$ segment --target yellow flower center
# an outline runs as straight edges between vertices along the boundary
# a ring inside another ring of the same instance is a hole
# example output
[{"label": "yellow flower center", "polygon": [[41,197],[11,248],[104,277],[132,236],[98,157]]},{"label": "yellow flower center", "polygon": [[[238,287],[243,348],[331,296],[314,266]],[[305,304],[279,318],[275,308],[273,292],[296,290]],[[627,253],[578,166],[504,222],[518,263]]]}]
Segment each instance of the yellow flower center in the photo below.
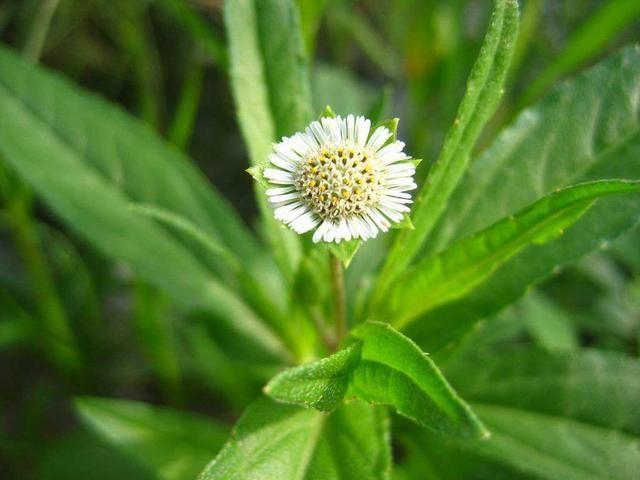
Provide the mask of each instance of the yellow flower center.
[{"label": "yellow flower center", "polygon": [[302,195],[304,202],[323,219],[337,220],[362,212],[366,208],[378,202],[382,188],[372,152],[358,145],[341,143],[336,145],[328,145],[307,155],[298,172],[295,185]]}]

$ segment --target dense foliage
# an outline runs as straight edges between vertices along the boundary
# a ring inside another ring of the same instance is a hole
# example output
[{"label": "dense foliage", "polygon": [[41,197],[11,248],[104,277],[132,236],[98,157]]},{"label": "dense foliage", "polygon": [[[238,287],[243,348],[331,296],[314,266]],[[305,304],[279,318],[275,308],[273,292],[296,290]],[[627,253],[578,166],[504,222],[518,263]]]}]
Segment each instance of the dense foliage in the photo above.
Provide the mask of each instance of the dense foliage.
[{"label": "dense foliage", "polygon": [[[0,4],[0,236],[0,419],[0,474],[1,478],[214,480],[271,479],[634,479],[640,468],[640,48],[632,43],[640,12],[636,1],[608,0],[580,11],[575,2],[496,0],[492,5],[466,1],[228,0],[224,2],[32,0]],[[263,169],[275,141],[305,128],[313,119],[336,115],[363,114],[405,140],[413,157],[422,157],[411,214],[394,230],[367,242],[317,243],[278,224],[265,195]]]}]

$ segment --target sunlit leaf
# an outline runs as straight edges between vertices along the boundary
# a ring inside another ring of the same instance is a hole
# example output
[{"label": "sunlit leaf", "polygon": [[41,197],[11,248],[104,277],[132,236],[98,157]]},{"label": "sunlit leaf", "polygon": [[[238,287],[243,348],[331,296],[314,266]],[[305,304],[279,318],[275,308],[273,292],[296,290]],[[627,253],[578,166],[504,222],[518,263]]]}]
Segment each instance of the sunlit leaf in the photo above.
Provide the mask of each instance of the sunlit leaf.
[{"label": "sunlit leaf", "polygon": [[349,393],[369,402],[381,403],[393,406],[398,412],[423,426],[445,434],[461,437],[485,437],[489,434],[472,411],[447,382],[434,362],[409,339],[393,329],[389,325],[377,322],[367,322],[355,328],[350,335],[363,342],[361,359],[352,376]]},{"label": "sunlit leaf", "polygon": [[360,402],[353,402],[342,406],[330,415],[297,407],[274,403],[267,399],[260,399],[249,408],[235,426],[230,439],[222,451],[206,468],[200,476],[200,480],[223,480],[269,479],[276,478],[280,480],[350,480],[356,478],[364,480],[387,480],[390,468],[390,448],[388,442],[388,421],[383,410]]}]

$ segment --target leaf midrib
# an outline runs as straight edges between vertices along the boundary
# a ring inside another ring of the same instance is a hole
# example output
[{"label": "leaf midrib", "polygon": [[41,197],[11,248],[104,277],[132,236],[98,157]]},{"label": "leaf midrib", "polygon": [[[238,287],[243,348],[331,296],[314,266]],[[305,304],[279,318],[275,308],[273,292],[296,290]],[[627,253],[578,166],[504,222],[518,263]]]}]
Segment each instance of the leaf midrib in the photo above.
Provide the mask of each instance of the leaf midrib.
[{"label": "leaf midrib", "polygon": [[[404,313],[403,316],[397,317],[393,324],[400,328],[405,328],[412,323],[415,318],[443,303],[448,303],[462,294],[455,295],[451,299],[451,292],[447,297],[446,293],[452,291],[451,285],[456,285],[466,278],[475,276],[479,271],[483,278],[497,269],[502,262],[497,262],[502,256],[506,260],[518,252],[505,252],[505,250],[517,250],[517,246],[524,238],[529,237],[547,226],[572,208],[576,207],[581,203],[587,204],[594,201],[594,199],[582,199],[564,207],[553,215],[546,218],[541,222],[535,224],[499,247],[487,256],[469,266],[458,270],[452,275],[448,276],[446,280],[438,285],[430,294],[431,301],[421,308],[419,312]],[[470,284],[464,283],[463,292],[474,287],[478,282]],[[433,296],[433,291],[444,292]],[[491,269],[493,263],[497,264]]]},{"label": "leaf midrib", "polygon": [[[454,423],[459,420],[455,415],[455,412],[451,412],[447,406],[441,404],[442,400],[421,387],[413,378],[401,370],[381,361],[363,358],[360,364],[367,363],[378,365],[380,365],[389,369],[394,373],[408,380],[411,385],[419,391],[423,393],[432,400],[441,411],[445,413],[447,418]],[[470,413],[461,399],[451,387],[444,381],[443,381],[445,389],[452,395],[452,400],[456,401],[468,416]],[[406,416],[422,424],[422,420],[408,415],[409,414],[403,412],[402,415]],[[383,402],[385,404],[397,408],[391,403]],[[465,424],[470,418],[464,418]]]},{"label": "leaf midrib", "polygon": [[[581,168],[569,175],[560,187],[561,188],[581,181],[589,171],[597,167],[604,158],[612,152],[619,148],[623,148],[632,143],[633,139],[640,133],[640,124],[636,124],[628,133],[619,138],[619,143],[608,145],[601,149],[597,150],[594,155],[581,158],[586,160],[593,159],[588,165]],[[461,236],[454,234],[458,232],[461,225],[468,223],[468,219],[472,214],[477,200],[485,193],[488,186],[494,181],[496,177],[502,170],[496,167],[493,174],[483,178],[479,188],[474,189],[474,198],[465,202],[462,215],[458,217],[454,228],[452,229],[453,235],[448,235],[448,239],[445,243],[441,245],[440,252],[444,251]],[[554,186],[546,190],[537,193],[537,197],[548,195],[554,191]],[[491,221],[484,221],[475,231],[475,233],[481,231],[493,222]],[[503,166],[511,158],[508,154],[504,159]],[[526,140],[527,136],[523,136],[519,143]],[[579,164],[583,165],[588,162],[582,160]],[[511,149],[518,148],[515,144]],[[505,132],[509,132],[508,128]]]},{"label": "leaf midrib", "polygon": [[[122,158],[121,145],[117,141],[114,149],[116,160],[116,167],[119,172],[119,179],[111,178],[97,167],[93,161],[82,162],[87,156],[78,145],[73,143],[63,129],[57,127],[57,122],[48,122],[45,116],[29,102],[22,99],[7,83],[4,78],[0,75],[0,89],[4,90],[4,94],[19,105],[47,131],[51,132],[56,139],[75,155],[77,161],[81,163],[105,183],[117,185],[124,198],[132,202],[136,202],[122,186],[125,178]],[[111,105],[102,105],[104,99],[91,92],[81,91],[82,96],[88,97],[92,107],[105,108],[112,107],[119,117],[118,121],[134,122],[127,115],[118,108]],[[198,209],[197,213],[199,218],[207,218],[207,214],[193,196],[189,194],[190,206]],[[53,75],[50,83],[54,85],[49,91],[60,90],[59,84],[69,87],[67,80]],[[209,229],[215,229],[207,219],[204,226]],[[144,124],[139,124],[138,127],[152,133]],[[83,129],[83,133],[86,139],[86,133]],[[214,236],[214,231],[209,232]],[[56,101],[54,96],[54,106]]]}]

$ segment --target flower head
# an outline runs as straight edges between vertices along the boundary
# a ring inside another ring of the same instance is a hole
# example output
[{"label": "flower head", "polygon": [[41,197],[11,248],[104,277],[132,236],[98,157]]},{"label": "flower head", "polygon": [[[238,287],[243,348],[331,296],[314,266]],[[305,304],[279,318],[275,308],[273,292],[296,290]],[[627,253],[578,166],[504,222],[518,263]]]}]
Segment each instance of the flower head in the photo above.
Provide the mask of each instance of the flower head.
[{"label": "flower head", "polygon": [[265,192],[275,209],[275,217],[300,234],[315,229],[312,241],[339,242],[345,240],[374,238],[380,231],[387,231],[392,223],[399,223],[410,209],[407,205],[412,202],[409,191],[416,188],[413,178],[416,166],[403,151],[404,142],[392,140],[393,133],[384,126],[377,127],[371,134],[371,121],[362,117],[325,117],[310,124],[304,131],[285,138],[275,146],[263,175],[274,187]]}]

